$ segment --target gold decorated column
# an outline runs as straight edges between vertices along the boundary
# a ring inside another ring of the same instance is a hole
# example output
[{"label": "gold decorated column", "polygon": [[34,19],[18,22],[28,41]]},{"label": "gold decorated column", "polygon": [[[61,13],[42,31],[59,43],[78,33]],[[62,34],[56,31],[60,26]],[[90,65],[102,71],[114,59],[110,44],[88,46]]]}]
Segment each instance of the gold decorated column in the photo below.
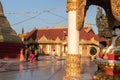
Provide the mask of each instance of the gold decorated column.
[{"label": "gold decorated column", "polygon": [[84,10],[83,12],[85,5],[86,1],[84,0],[67,0],[67,4],[68,20],[68,52],[66,56],[66,73],[64,77],[63,76],[63,80],[80,80],[80,71],[81,73],[80,69],[81,71],[80,64],[80,59],[81,61],[79,50],[79,31],[81,28],[83,23],[84,17]]}]

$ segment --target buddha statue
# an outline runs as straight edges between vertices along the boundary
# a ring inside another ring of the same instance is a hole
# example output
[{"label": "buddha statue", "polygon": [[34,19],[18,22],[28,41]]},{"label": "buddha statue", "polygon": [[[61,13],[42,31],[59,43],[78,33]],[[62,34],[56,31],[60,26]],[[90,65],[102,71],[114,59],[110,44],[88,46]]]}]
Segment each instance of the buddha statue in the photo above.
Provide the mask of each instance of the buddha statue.
[{"label": "buddha statue", "polygon": [[109,45],[105,52],[105,56],[102,58],[107,59],[108,59],[112,60],[110,59],[115,60],[120,60],[120,26],[114,26],[112,30],[112,34],[113,34],[112,40],[110,46]]},{"label": "buddha statue", "polygon": [[[110,45],[108,45],[108,47],[103,48],[100,52],[100,56],[94,60],[97,65],[98,65],[98,69],[101,70],[101,73],[104,74],[103,77],[104,75],[114,77],[112,76],[119,78],[120,78],[119,76],[120,74],[120,26],[114,26],[112,30],[113,37],[112,37]],[[100,78],[102,76],[98,75],[96,76]],[[109,79],[112,80],[113,80],[113,79]],[[113,78],[115,79],[117,78]]]}]

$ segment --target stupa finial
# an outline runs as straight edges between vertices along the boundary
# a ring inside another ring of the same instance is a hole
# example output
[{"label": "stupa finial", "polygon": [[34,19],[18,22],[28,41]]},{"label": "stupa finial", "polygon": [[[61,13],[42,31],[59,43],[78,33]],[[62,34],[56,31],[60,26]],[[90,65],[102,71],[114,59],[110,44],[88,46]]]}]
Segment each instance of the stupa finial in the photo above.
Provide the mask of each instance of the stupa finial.
[{"label": "stupa finial", "polygon": [[4,15],[3,8],[1,1],[0,2],[0,15]]}]

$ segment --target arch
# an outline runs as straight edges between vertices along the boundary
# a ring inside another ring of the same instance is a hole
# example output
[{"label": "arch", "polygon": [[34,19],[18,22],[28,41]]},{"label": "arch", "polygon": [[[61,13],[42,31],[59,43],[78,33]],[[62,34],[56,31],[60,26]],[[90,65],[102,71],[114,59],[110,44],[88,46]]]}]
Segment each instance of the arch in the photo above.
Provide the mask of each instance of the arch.
[{"label": "arch", "polygon": [[[116,9],[117,7],[112,4],[111,5],[112,1],[112,0],[67,0],[67,7],[68,17],[69,15],[68,20],[68,51],[66,59],[66,74],[63,79],[63,80],[67,80],[71,79],[71,80],[73,79],[78,80],[80,79],[80,75],[81,67],[80,69],[81,54],[79,52],[79,30],[82,29],[84,22],[86,14],[86,12],[88,9],[90,5],[97,5],[102,7],[105,11],[106,15],[108,19],[109,27],[109,29],[113,29],[111,28],[116,25],[120,25],[120,20],[118,15],[120,11],[120,9]],[[95,48],[90,52],[95,54],[96,52],[96,48]],[[115,12],[117,13],[113,13],[114,10],[112,10],[113,8],[114,6],[116,10],[119,10],[117,11]],[[120,1],[115,0],[113,1],[119,2],[119,4],[117,4],[119,7],[120,2]],[[112,5],[112,9],[111,7]]]},{"label": "arch", "polygon": [[[109,28],[112,29],[113,26],[117,26],[120,25],[120,16],[119,18],[120,13],[120,9],[119,9],[120,5],[120,1],[118,0],[68,0],[68,6],[66,6],[70,8],[67,8],[67,11],[72,10],[70,9],[75,10],[76,10],[77,14],[76,16],[77,20],[76,18],[77,22],[77,26],[76,26],[79,31],[83,26],[84,20],[85,14],[86,16],[86,11],[87,11],[90,5],[97,5],[101,7],[105,10],[106,15],[108,19]],[[72,4],[73,2],[74,4],[73,6]],[[69,6],[72,5],[72,7]],[[118,5],[119,7],[117,7]],[[73,7],[74,6],[74,9]]]}]

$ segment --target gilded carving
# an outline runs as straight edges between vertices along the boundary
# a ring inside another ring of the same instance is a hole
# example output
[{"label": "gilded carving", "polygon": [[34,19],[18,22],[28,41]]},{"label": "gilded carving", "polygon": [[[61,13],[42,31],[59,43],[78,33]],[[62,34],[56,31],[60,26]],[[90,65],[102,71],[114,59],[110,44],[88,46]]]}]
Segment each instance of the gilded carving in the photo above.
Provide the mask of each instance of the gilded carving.
[{"label": "gilded carving", "polygon": [[76,29],[79,30],[80,30],[81,26],[82,27],[84,19],[85,12],[86,0],[67,0],[67,12],[72,11],[76,11]]},{"label": "gilded carving", "polygon": [[78,9],[77,8],[77,0],[67,0],[67,12],[70,11]]},{"label": "gilded carving", "polygon": [[105,73],[101,71],[97,71],[96,73],[95,71],[95,74],[92,79],[95,80],[120,80],[120,76],[118,75],[113,75],[115,76],[105,74]]},{"label": "gilded carving", "polygon": [[81,57],[80,59],[80,54],[67,54],[66,63],[67,63],[66,66],[66,74],[63,79],[64,80],[79,80],[80,78],[80,61]]},{"label": "gilded carving", "polygon": [[115,19],[119,21],[120,23],[120,0],[111,0],[111,4],[112,14],[114,15]]},{"label": "gilded carving", "polygon": [[108,21],[108,19],[106,15],[102,12],[102,8],[98,6],[97,7],[97,11],[96,20],[96,24],[98,28],[98,35],[101,37],[106,37],[104,38],[112,37],[109,26]]},{"label": "gilded carving", "polygon": [[80,30],[83,25],[85,13],[86,0],[78,0],[77,2],[77,6],[76,19],[76,29],[79,30]]},{"label": "gilded carving", "polygon": [[102,62],[101,60],[94,60],[94,61],[101,69],[105,71],[106,70],[114,71],[115,72],[119,72],[120,70],[120,65],[118,63],[108,62],[107,61],[105,62],[106,61]]}]

